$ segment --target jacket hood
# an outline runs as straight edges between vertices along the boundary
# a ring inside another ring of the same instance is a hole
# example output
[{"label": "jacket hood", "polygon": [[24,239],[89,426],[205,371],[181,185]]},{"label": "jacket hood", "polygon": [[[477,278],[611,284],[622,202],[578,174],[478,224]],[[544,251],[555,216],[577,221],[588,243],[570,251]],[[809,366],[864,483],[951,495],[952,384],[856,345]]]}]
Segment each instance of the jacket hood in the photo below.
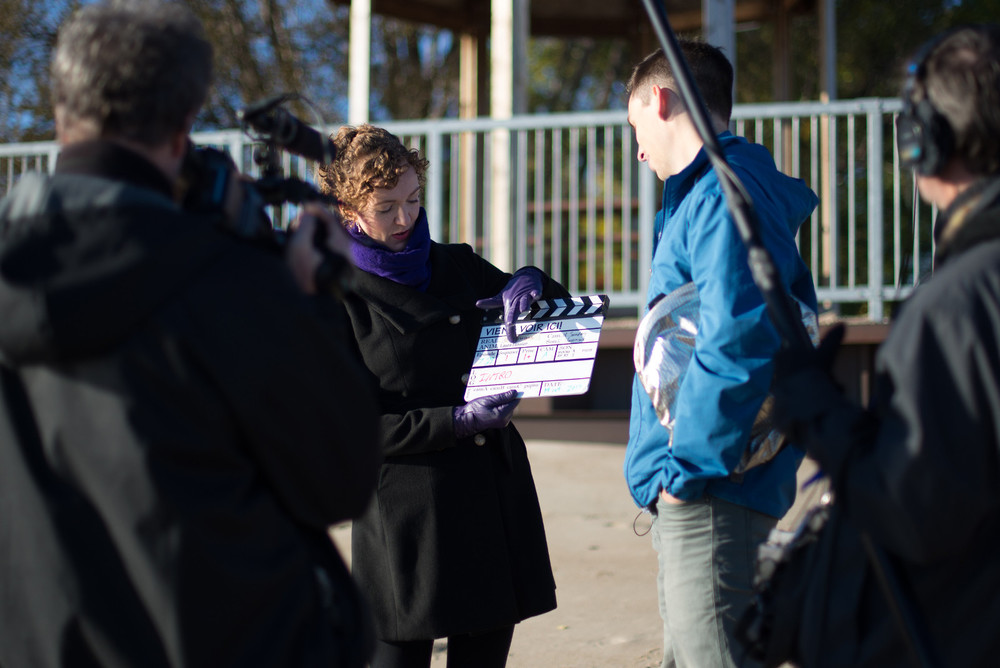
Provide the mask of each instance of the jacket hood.
[{"label": "jacket hood", "polygon": [[[764,146],[747,142],[745,139],[727,133],[719,138],[727,159],[734,168],[739,170],[739,177],[744,181],[755,198],[766,198],[769,209],[778,213],[793,234],[812,213],[819,201],[815,193],[800,179],[788,176],[776,170],[774,161],[770,153]],[[765,205],[754,201],[755,206]]]},{"label": "jacket hood", "polygon": [[[718,140],[729,166],[738,172],[738,177],[750,195],[756,210],[766,209],[772,218],[784,222],[794,235],[818,204],[818,197],[801,179],[790,177],[778,171],[771,155],[764,146],[748,142],[745,138],[736,136],[727,131],[719,135]],[[654,224],[654,238],[658,240],[665,223],[707,170],[713,169],[706,150],[702,148],[691,163],[679,173],[667,179],[664,184],[661,209],[657,212]]]},{"label": "jacket hood", "polygon": [[183,213],[171,199],[157,190],[103,177],[70,173],[51,176],[28,173],[0,205],[0,355],[9,364],[67,361],[97,353],[122,342],[158,307],[227,247],[209,217]]}]

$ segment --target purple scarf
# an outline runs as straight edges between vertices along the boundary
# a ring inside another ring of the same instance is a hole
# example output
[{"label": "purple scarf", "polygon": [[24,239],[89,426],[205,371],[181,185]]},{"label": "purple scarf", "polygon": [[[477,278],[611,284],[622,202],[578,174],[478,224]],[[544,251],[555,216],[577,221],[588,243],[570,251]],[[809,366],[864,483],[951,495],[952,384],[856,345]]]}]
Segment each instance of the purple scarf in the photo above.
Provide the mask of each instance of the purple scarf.
[{"label": "purple scarf", "polygon": [[429,228],[425,210],[421,207],[416,223],[404,249],[397,252],[392,251],[370,238],[360,228],[349,224],[346,229],[353,240],[352,255],[356,266],[363,271],[424,291],[430,283],[430,263],[429,259],[430,243]]}]

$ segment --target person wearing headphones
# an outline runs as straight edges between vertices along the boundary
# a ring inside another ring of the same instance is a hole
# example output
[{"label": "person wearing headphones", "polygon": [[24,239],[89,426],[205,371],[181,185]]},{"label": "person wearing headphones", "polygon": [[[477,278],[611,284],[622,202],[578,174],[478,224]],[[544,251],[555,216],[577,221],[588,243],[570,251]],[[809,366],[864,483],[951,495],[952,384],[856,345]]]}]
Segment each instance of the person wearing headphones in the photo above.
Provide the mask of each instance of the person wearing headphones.
[{"label": "person wearing headphones", "polygon": [[[1000,25],[968,26],[944,33],[921,48],[908,65],[902,94],[904,106],[897,122],[900,162],[913,169],[921,197],[940,211],[934,226],[934,272],[904,304],[876,358],[876,376],[872,402],[866,410],[850,402],[831,379],[829,368],[843,330],[834,329],[815,352],[779,354],[774,403],[778,418],[831,478],[838,520],[823,529],[827,569],[817,568],[799,598],[798,630],[777,629],[794,640],[793,662],[803,665],[899,666],[918,665],[971,666],[992,665],[1000,653],[1000,635],[991,627],[1000,614],[1000,565],[996,553],[1000,520],[1000,111]],[[888,579],[881,582],[861,535],[883,555]],[[889,614],[894,604],[903,615]]]}]

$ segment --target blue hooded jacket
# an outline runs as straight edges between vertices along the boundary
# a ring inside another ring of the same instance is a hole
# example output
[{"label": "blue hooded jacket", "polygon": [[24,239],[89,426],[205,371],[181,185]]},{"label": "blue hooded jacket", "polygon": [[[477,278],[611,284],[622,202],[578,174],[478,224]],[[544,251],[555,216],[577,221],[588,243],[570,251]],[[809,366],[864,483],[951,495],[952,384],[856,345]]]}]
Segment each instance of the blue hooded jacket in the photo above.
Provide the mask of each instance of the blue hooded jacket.
[{"label": "blue hooded jacket", "polygon": [[[677,394],[672,448],[669,433],[660,423],[650,399],[636,376],[633,383],[629,437],[623,468],[635,503],[644,508],[654,503],[661,489],[680,499],[693,500],[708,495],[776,517],[783,515],[795,499],[795,473],[803,453],[787,446],[772,461],[745,472],[739,480],[730,478],[748,443],[753,422],[770,388],[774,355],[781,344],[750,273],[746,250],[729,212],[720,183],[704,149],[687,168],[664,182],[662,206],[656,217],[654,247],[646,305],[693,280],[701,300],[699,329],[691,362]],[[818,199],[803,181],[779,173],[767,149],[726,132],[718,136],[723,152],[748,192],[757,215],[761,238],[774,260],[786,290],[815,310],[817,304],[812,279],[794,241],[795,232],[817,206]]]}]

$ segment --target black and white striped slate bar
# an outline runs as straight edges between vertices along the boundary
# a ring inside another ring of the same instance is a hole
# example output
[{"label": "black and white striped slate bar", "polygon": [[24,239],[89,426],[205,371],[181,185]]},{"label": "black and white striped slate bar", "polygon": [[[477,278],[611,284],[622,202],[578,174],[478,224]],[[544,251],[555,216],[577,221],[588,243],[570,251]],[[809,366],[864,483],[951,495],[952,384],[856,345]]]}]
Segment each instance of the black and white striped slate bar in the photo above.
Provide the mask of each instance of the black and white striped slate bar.
[{"label": "black and white striped slate bar", "polygon": [[[517,320],[539,320],[576,317],[587,315],[605,315],[609,304],[609,299],[607,295],[591,295],[575,297],[568,299],[555,298],[546,300],[538,300],[533,303],[529,310],[520,314]],[[502,321],[502,310],[490,310],[483,316],[483,323],[498,323]]]},{"label": "black and white striped slate bar", "polygon": [[513,344],[508,340],[502,325],[502,313],[497,311],[486,314],[464,397],[466,401],[516,388],[521,397],[560,396],[582,394],[588,391],[601,330],[609,302],[607,295],[592,295],[565,299],[537,300],[529,310],[519,315],[516,323],[517,339]]}]

